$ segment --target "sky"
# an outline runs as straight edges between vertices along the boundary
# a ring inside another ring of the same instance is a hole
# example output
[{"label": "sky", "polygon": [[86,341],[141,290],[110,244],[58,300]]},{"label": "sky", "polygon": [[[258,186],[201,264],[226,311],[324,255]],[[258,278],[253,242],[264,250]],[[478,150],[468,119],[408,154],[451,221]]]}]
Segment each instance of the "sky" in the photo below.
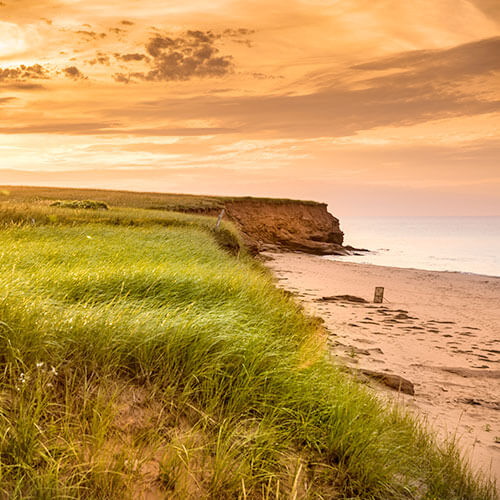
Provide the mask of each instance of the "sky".
[{"label": "sky", "polygon": [[325,201],[334,215],[500,215],[500,0],[255,0],[251,1],[211,0],[0,0],[0,184],[87,187],[163,192],[284,197]]}]

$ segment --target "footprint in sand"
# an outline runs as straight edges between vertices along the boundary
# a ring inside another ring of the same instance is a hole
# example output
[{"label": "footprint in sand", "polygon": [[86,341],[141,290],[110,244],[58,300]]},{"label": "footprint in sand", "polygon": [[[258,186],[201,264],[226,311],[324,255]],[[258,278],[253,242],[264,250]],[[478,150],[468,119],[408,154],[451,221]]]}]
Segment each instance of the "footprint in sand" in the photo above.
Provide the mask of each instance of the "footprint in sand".
[{"label": "footprint in sand", "polygon": [[482,350],[489,353],[500,354],[500,350],[492,349],[484,349]]}]

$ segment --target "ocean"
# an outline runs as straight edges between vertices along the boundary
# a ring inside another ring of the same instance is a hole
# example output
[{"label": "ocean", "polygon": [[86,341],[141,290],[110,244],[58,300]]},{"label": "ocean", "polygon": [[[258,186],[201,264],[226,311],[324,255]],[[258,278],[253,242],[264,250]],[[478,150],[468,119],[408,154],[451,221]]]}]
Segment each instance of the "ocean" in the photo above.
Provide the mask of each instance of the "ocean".
[{"label": "ocean", "polygon": [[375,216],[371,217],[342,217],[339,222],[345,234],[345,244],[358,248],[367,248],[372,252],[357,256],[329,256],[324,258],[329,259],[386,266],[479,274],[493,276],[500,276],[500,216],[436,217],[414,217],[400,216],[386,217]]}]

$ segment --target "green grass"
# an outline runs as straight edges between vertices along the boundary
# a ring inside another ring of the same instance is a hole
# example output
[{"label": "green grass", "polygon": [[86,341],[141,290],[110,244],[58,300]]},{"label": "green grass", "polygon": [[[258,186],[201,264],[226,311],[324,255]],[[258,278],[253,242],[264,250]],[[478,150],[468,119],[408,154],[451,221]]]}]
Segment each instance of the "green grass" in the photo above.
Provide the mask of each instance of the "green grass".
[{"label": "green grass", "polygon": [[49,204],[52,207],[68,208],[77,209],[85,209],[90,210],[100,209],[107,210],[109,209],[108,205],[104,202],[97,201],[91,200],[57,200]]},{"label": "green grass", "polygon": [[58,200],[84,201],[89,199],[101,201],[116,207],[128,207],[186,212],[213,213],[222,209],[226,203],[257,202],[264,202],[274,204],[293,204],[297,203],[317,206],[318,202],[306,200],[298,200],[271,198],[241,197],[217,196],[165,193],[138,192],[94,189],[61,188],[47,187],[11,186],[0,186],[0,201],[16,203],[40,203]]},{"label": "green grass", "polygon": [[225,225],[226,237],[220,242],[213,230],[214,219],[177,214],[119,209],[105,211],[71,210],[16,206],[0,214],[0,498],[144,498],[148,491],[150,498],[279,499],[495,499],[494,486],[469,472],[452,444],[440,445],[423,427],[397,408],[386,408],[372,393],[336,368],[327,356],[318,326],[285,294],[274,287],[269,273],[242,252],[236,255],[222,249],[226,240],[239,244],[232,228]]},{"label": "green grass", "polygon": [[54,226],[69,225],[73,226],[94,223],[114,226],[137,227],[149,227],[153,226],[168,227],[196,228],[207,232],[212,235],[220,246],[234,254],[244,251],[241,240],[233,224],[224,220],[218,230],[214,231],[216,222],[213,218],[199,215],[165,211],[149,210],[138,208],[131,208],[113,207],[106,210],[84,208],[80,209],[70,208],[63,206],[50,206],[37,203],[32,204],[26,203],[0,202],[0,227],[18,226],[29,225],[34,226],[49,225]]}]

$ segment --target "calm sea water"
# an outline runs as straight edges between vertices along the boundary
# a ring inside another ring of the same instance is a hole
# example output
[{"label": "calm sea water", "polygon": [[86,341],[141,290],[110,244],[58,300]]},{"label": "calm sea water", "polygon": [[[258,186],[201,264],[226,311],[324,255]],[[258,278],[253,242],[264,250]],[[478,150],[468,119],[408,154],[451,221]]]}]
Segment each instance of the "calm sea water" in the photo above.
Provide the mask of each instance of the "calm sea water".
[{"label": "calm sea water", "polygon": [[500,276],[500,217],[471,217],[341,217],[341,228],[345,234],[345,244],[360,248],[366,248],[373,251],[362,256],[326,257],[330,259],[387,266],[432,270],[465,272],[495,276]]}]

